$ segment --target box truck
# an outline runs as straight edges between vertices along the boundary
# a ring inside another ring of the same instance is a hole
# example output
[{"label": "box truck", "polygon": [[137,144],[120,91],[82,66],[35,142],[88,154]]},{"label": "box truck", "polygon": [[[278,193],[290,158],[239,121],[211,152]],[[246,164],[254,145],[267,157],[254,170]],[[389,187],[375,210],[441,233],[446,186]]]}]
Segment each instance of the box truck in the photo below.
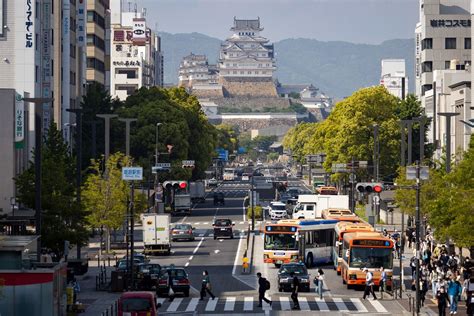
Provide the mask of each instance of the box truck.
[{"label": "box truck", "polygon": [[144,249],[144,254],[158,254],[162,253],[166,254],[170,254],[171,249],[170,236],[170,214],[148,214],[142,214],[143,235]]},{"label": "box truck", "polygon": [[191,202],[194,203],[204,203],[205,201],[205,193],[206,195],[204,182],[200,181],[195,181],[197,182],[190,182],[189,185]]},{"label": "box truck", "polygon": [[308,195],[299,195],[297,204],[294,209],[292,215],[294,219],[307,219],[322,218],[322,210],[330,208],[349,208],[349,195]]}]

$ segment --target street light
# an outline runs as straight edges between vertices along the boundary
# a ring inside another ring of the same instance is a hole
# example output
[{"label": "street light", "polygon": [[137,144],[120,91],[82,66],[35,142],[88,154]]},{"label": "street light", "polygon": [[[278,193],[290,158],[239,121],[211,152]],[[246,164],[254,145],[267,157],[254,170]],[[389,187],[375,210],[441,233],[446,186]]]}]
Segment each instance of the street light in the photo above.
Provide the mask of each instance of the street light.
[{"label": "street light", "polygon": [[[159,126],[163,125],[163,123],[158,123],[160,122],[156,123],[155,134],[155,168],[158,164],[159,160],[158,139]],[[155,212],[157,212],[157,214],[159,210],[157,196],[159,184],[159,177],[158,172],[156,172],[155,179],[155,204],[154,202],[155,208]]]},{"label": "street light", "polygon": [[446,136],[447,134],[446,141],[446,173],[450,173],[451,169],[451,117],[453,117],[458,115],[461,113],[451,112],[441,112],[443,113],[438,113],[439,116],[444,116],[446,119]]},{"label": "street light", "polygon": [[37,261],[40,262],[41,256],[41,219],[42,221],[41,212],[41,157],[42,135],[42,109],[39,109],[38,104],[52,103],[54,99],[50,98],[23,98],[23,101],[26,102],[34,103],[35,107],[35,147],[34,151],[35,159],[35,223],[35,232],[38,237],[37,242]]}]

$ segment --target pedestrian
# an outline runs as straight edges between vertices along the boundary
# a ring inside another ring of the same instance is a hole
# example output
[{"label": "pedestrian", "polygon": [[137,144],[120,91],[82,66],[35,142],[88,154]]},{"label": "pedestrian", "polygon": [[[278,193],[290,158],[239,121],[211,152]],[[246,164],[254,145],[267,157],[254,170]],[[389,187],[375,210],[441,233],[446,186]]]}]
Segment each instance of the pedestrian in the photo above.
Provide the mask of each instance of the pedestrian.
[{"label": "pedestrian", "polygon": [[446,316],[446,308],[448,304],[448,296],[445,290],[445,286],[441,286],[437,292],[436,295],[437,304],[438,306],[439,316]]},{"label": "pedestrian", "polygon": [[460,294],[461,296],[462,288],[458,280],[457,281],[453,275],[451,279],[448,283],[448,294],[450,306],[450,314],[457,314],[458,301]]},{"label": "pedestrian", "polygon": [[291,298],[293,302],[293,310],[300,310],[300,308],[298,298],[299,283],[300,283],[298,278],[293,271],[292,273],[291,271],[290,276],[292,279],[291,287],[292,291]]},{"label": "pedestrian", "polygon": [[381,275],[379,283],[379,287],[381,292],[385,292],[385,288],[387,279],[387,275],[385,271],[383,265],[380,269]]},{"label": "pedestrian", "polygon": [[265,297],[265,292],[270,289],[270,284],[268,280],[265,278],[263,278],[261,273],[259,272],[257,273],[259,288],[258,287],[259,297],[259,303],[258,307],[262,307],[262,300],[264,301],[271,306],[273,302]]},{"label": "pedestrian", "polygon": [[420,282],[420,298],[421,306],[424,306],[424,302],[426,297],[426,294],[428,290],[428,284],[426,280],[427,279],[421,279]]},{"label": "pedestrian", "polygon": [[319,294],[320,299],[322,299],[323,295],[323,290],[324,274],[323,270],[320,268],[319,268],[316,276],[315,277],[316,292]]},{"label": "pedestrian", "polygon": [[369,271],[368,272],[368,268],[364,268],[363,271],[364,272],[366,273],[366,280],[364,293],[363,297],[364,301],[368,295],[372,294],[374,300],[377,300],[377,298],[373,289],[374,282],[373,281],[373,273]]},{"label": "pedestrian", "polygon": [[171,302],[173,301],[175,297],[175,293],[172,287],[173,285],[173,278],[171,272],[172,271],[168,271],[168,282],[169,288],[168,293],[169,301]]},{"label": "pedestrian", "polygon": [[77,298],[80,291],[80,286],[75,277],[72,282],[73,292],[73,303],[76,304],[77,302]]},{"label": "pedestrian", "polygon": [[206,291],[211,297],[213,301],[215,299],[215,295],[211,292],[211,285],[209,275],[207,270],[206,269],[203,273],[201,288],[200,295],[200,300],[203,300],[206,295]]}]

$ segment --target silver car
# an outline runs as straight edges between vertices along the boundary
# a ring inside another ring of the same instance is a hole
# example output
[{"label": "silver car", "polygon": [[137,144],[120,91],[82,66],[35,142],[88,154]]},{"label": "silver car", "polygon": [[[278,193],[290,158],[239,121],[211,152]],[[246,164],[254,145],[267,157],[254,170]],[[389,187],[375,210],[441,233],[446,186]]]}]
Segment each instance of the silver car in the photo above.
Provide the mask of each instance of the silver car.
[{"label": "silver car", "polygon": [[171,233],[171,237],[172,241],[183,240],[189,240],[194,241],[195,239],[194,233],[194,229],[191,225],[187,224],[177,224],[172,228]]}]

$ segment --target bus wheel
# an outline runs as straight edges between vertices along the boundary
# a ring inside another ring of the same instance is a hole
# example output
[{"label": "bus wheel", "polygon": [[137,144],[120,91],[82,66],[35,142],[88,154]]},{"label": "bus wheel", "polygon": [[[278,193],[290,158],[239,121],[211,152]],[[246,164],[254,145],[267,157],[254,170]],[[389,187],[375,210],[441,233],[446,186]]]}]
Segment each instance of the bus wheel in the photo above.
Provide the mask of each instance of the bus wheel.
[{"label": "bus wheel", "polygon": [[309,253],[306,259],[306,264],[307,268],[309,268],[313,267],[313,256],[311,252],[310,255]]},{"label": "bus wheel", "polygon": [[348,284],[347,285],[347,289],[351,289],[354,287],[352,285]]}]

